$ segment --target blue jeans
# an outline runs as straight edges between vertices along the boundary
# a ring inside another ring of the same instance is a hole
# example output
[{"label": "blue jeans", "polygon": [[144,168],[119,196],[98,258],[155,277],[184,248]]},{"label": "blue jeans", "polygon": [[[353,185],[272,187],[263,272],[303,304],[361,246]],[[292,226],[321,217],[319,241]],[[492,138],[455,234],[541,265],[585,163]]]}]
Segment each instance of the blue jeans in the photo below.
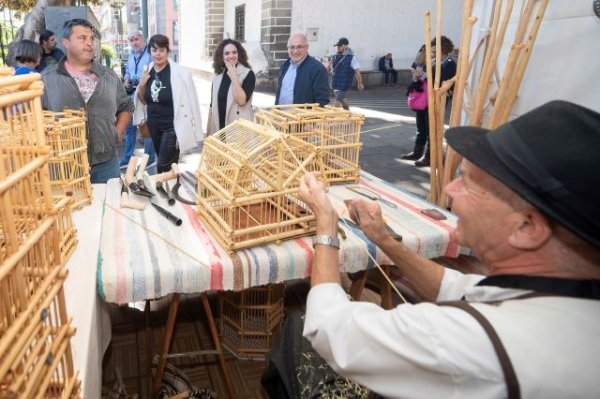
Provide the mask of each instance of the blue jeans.
[{"label": "blue jeans", "polygon": [[[120,166],[124,166],[128,165],[130,159],[134,152],[136,144],[137,132],[137,126],[133,125],[131,122],[125,134],[125,150],[122,158],[120,161]],[[148,164],[154,163],[156,154],[151,137],[144,140],[144,153],[148,154],[149,156]]]},{"label": "blue jeans", "polygon": [[90,175],[91,183],[106,183],[108,179],[114,178],[118,178],[120,175],[120,171],[118,158],[116,156],[108,161],[94,165],[91,168]]}]

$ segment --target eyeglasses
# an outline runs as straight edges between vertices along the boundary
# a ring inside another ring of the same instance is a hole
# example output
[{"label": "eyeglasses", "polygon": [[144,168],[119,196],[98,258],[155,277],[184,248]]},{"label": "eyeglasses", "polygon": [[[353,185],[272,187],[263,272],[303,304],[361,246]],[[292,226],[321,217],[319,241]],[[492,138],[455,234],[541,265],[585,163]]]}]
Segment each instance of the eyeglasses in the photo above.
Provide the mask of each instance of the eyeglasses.
[{"label": "eyeglasses", "polygon": [[63,26],[63,37],[69,37],[70,30],[74,26],[83,26],[89,28],[92,32],[96,38],[100,38],[101,36],[100,32],[87,20],[79,18],[75,18],[65,22]]},{"label": "eyeglasses", "polygon": [[301,50],[309,46],[307,45],[298,45],[296,46],[288,46],[288,50],[293,51],[297,50]]}]

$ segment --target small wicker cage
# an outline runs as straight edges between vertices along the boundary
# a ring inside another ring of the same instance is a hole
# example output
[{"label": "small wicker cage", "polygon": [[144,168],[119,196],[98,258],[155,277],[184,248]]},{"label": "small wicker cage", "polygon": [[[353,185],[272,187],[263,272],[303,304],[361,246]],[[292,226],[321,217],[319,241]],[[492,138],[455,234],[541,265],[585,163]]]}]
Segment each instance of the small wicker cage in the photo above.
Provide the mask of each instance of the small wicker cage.
[{"label": "small wicker cage", "polygon": [[231,251],[260,244],[268,243],[312,233],[314,229],[314,217],[307,207],[297,196],[299,181],[305,170],[320,170],[314,146],[302,140],[244,120],[238,120],[205,140],[197,176],[198,180],[198,215],[224,247]]},{"label": "small wicker cage", "polygon": [[[79,397],[80,384],[74,369],[70,345],[70,338],[74,335],[75,329],[71,327],[66,315],[66,310],[62,283],[67,271],[62,268],[62,277],[57,279],[55,283],[50,285],[37,302],[26,322],[19,331],[19,335],[13,340],[14,344],[3,350],[3,356],[0,361],[0,385],[2,389],[0,396],[30,398],[75,398]],[[3,339],[2,344],[10,341]]]},{"label": "small wicker cage", "polygon": [[68,398],[79,397],[79,383],[73,368],[69,339],[75,331],[68,324],[62,286],[67,274],[64,262],[76,244],[75,230],[71,221],[70,198],[53,197],[48,170],[51,149],[45,145],[43,119],[39,97],[44,93],[38,74],[6,77],[4,71],[0,71],[0,104],[2,111],[0,124],[0,397],[18,397],[35,398],[58,397]]},{"label": "small wicker cage", "polygon": [[220,331],[223,345],[239,358],[264,358],[272,348],[274,341],[280,333],[284,310],[284,284],[272,284],[264,287],[254,287],[238,292],[219,292],[220,322]]},{"label": "small wicker cage", "polygon": [[66,110],[61,113],[44,111],[44,124],[48,144],[53,148],[53,155],[49,161],[49,170],[52,188],[55,194],[73,196],[74,200],[73,207],[78,208],[85,204],[91,204],[92,190],[90,178],[90,171],[87,151],[86,120],[84,111]]},{"label": "small wicker cage", "polygon": [[360,136],[361,128],[364,122],[364,116],[338,108],[328,107],[323,108],[316,104],[299,104],[295,105],[275,106],[268,110],[262,110],[255,114],[256,121],[262,125],[271,126],[284,133],[291,134],[317,146],[319,162],[323,167],[321,172],[326,181],[330,183],[358,181],[360,171],[359,158],[361,147]]},{"label": "small wicker cage", "polygon": [[28,146],[26,145],[44,146],[45,142],[41,102],[40,98],[43,94],[43,84],[38,73],[14,76],[0,76],[0,106],[2,109],[0,117],[0,143],[5,143]]}]

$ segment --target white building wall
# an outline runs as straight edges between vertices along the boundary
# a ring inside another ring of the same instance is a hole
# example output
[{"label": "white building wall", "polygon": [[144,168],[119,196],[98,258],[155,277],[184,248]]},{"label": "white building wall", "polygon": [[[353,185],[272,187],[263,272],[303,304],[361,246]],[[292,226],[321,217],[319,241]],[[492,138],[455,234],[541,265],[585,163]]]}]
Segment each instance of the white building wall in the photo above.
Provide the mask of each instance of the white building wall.
[{"label": "white building wall", "polygon": [[[292,32],[317,32],[316,36],[309,35],[310,54],[320,59],[335,52],[333,45],[342,36],[347,37],[361,64],[361,70],[370,70],[377,69],[377,60],[384,54],[391,51],[394,55],[394,66],[398,69],[409,68],[419,47],[425,42],[424,13],[429,9],[432,13],[432,35],[435,35],[436,11],[437,0],[292,0]],[[180,10],[181,18],[181,36],[180,61],[190,65],[204,61],[209,57],[204,51],[204,4],[204,0],[181,0]],[[246,42],[244,46],[249,54],[250,63],[257,72],[266,68],[267,61],[260,48],[262,7],[262,0],[225,0],[224,38],[234,37],[234,27],[235,7],[241,4],[246,4]],[[445,0],[443,14],[443,33],[451,39],[458,48],[460,36],[463,0]]]},{"label": "white building wall", "polygon": [[[347,37],[350,43],[350,47],[356,55],[361,65],[361,70],[370,70],[377,69],[377,63],[380,57],[388,52],[393,52],[394,68],[399,69],[406,69],[410,67],[419,48],[425,41],[425,24],[424,13],[431,10],[432,38],[435,34],[437,0],[294,0],[292,8],[292,32],[309,33],[310,54],[321,60],[335,52],[334,45],[340,37]],[[451,39],[458,48],[460,38],[463,0],[445,0],[443,6],[442,33]]]},{"label": "white building wall", "polygon": [[180,0],[179,8],[180,28],[179,55],[179,63],[185,66],[193,68],[201,68],[206,59],[205,50],[205,5],[204,1],[192,0]]},{"label": "white building wall", "polygon": [[262,2],[261,0],[225,0],[224,3],[225,14],[224,29],[224,38],[234,38],[235,34],[235,7],[244,4],[246,5],[245,9],[246,15],[245,38],[245,42],[260,42],[261,34],[261,24]]}]

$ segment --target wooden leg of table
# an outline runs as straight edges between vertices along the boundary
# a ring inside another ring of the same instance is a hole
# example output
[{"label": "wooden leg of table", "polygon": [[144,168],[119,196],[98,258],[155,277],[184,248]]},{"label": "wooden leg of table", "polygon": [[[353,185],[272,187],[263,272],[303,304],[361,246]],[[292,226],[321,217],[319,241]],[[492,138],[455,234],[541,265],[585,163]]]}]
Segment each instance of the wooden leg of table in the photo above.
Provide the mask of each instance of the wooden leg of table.
[{"label": "wooden leg of table", "polygon": [[166,355],[168,354],[171,341],[180,299],[180,294],[176,293],[173,296],[169,311],[169,312],[162,349],[159,355],[159,360],[156,374],[154,378],[154,388],[150,397],[154,397],[159,390],[166,365]]},{"label": "wooden leg of table", "polygon": [[147,397],[151,397],[151,393],[153,392],[152,363],[152,352],[153,348],[152,341],[151,320],[150,313],[150,300],[146,300],[144,311],[145,315],[145,329],[146,347],[147,385],[148,393]]},{"label": "wooden leg of table", "polygon": [[203,292],[201,296],[204,309],[206,313],[208,323],[213,342],[215,347],[225,382],[227,391],[230,398],[234,398],[234,389],[231,376],[227,367],[220,340],[214,320],[206,292]]},{"label": "wooden leg of table", "polygon": [[[387,310],[393,308],[392,295],[392,288],[386,280],[380,275],[380,282],[379,287],[380,285],[381,304],[382,308]],[[383,270],[389,278],[391,270],[391,265],[381,265]]]},{"label": "wooden leg of table", "polygon": [[369,273],[365,270],[358,272],[353,275],[354,280],[353,280],[351,285],[349,294],[353,300],[359,300],[367,280],[368,274]]}]

